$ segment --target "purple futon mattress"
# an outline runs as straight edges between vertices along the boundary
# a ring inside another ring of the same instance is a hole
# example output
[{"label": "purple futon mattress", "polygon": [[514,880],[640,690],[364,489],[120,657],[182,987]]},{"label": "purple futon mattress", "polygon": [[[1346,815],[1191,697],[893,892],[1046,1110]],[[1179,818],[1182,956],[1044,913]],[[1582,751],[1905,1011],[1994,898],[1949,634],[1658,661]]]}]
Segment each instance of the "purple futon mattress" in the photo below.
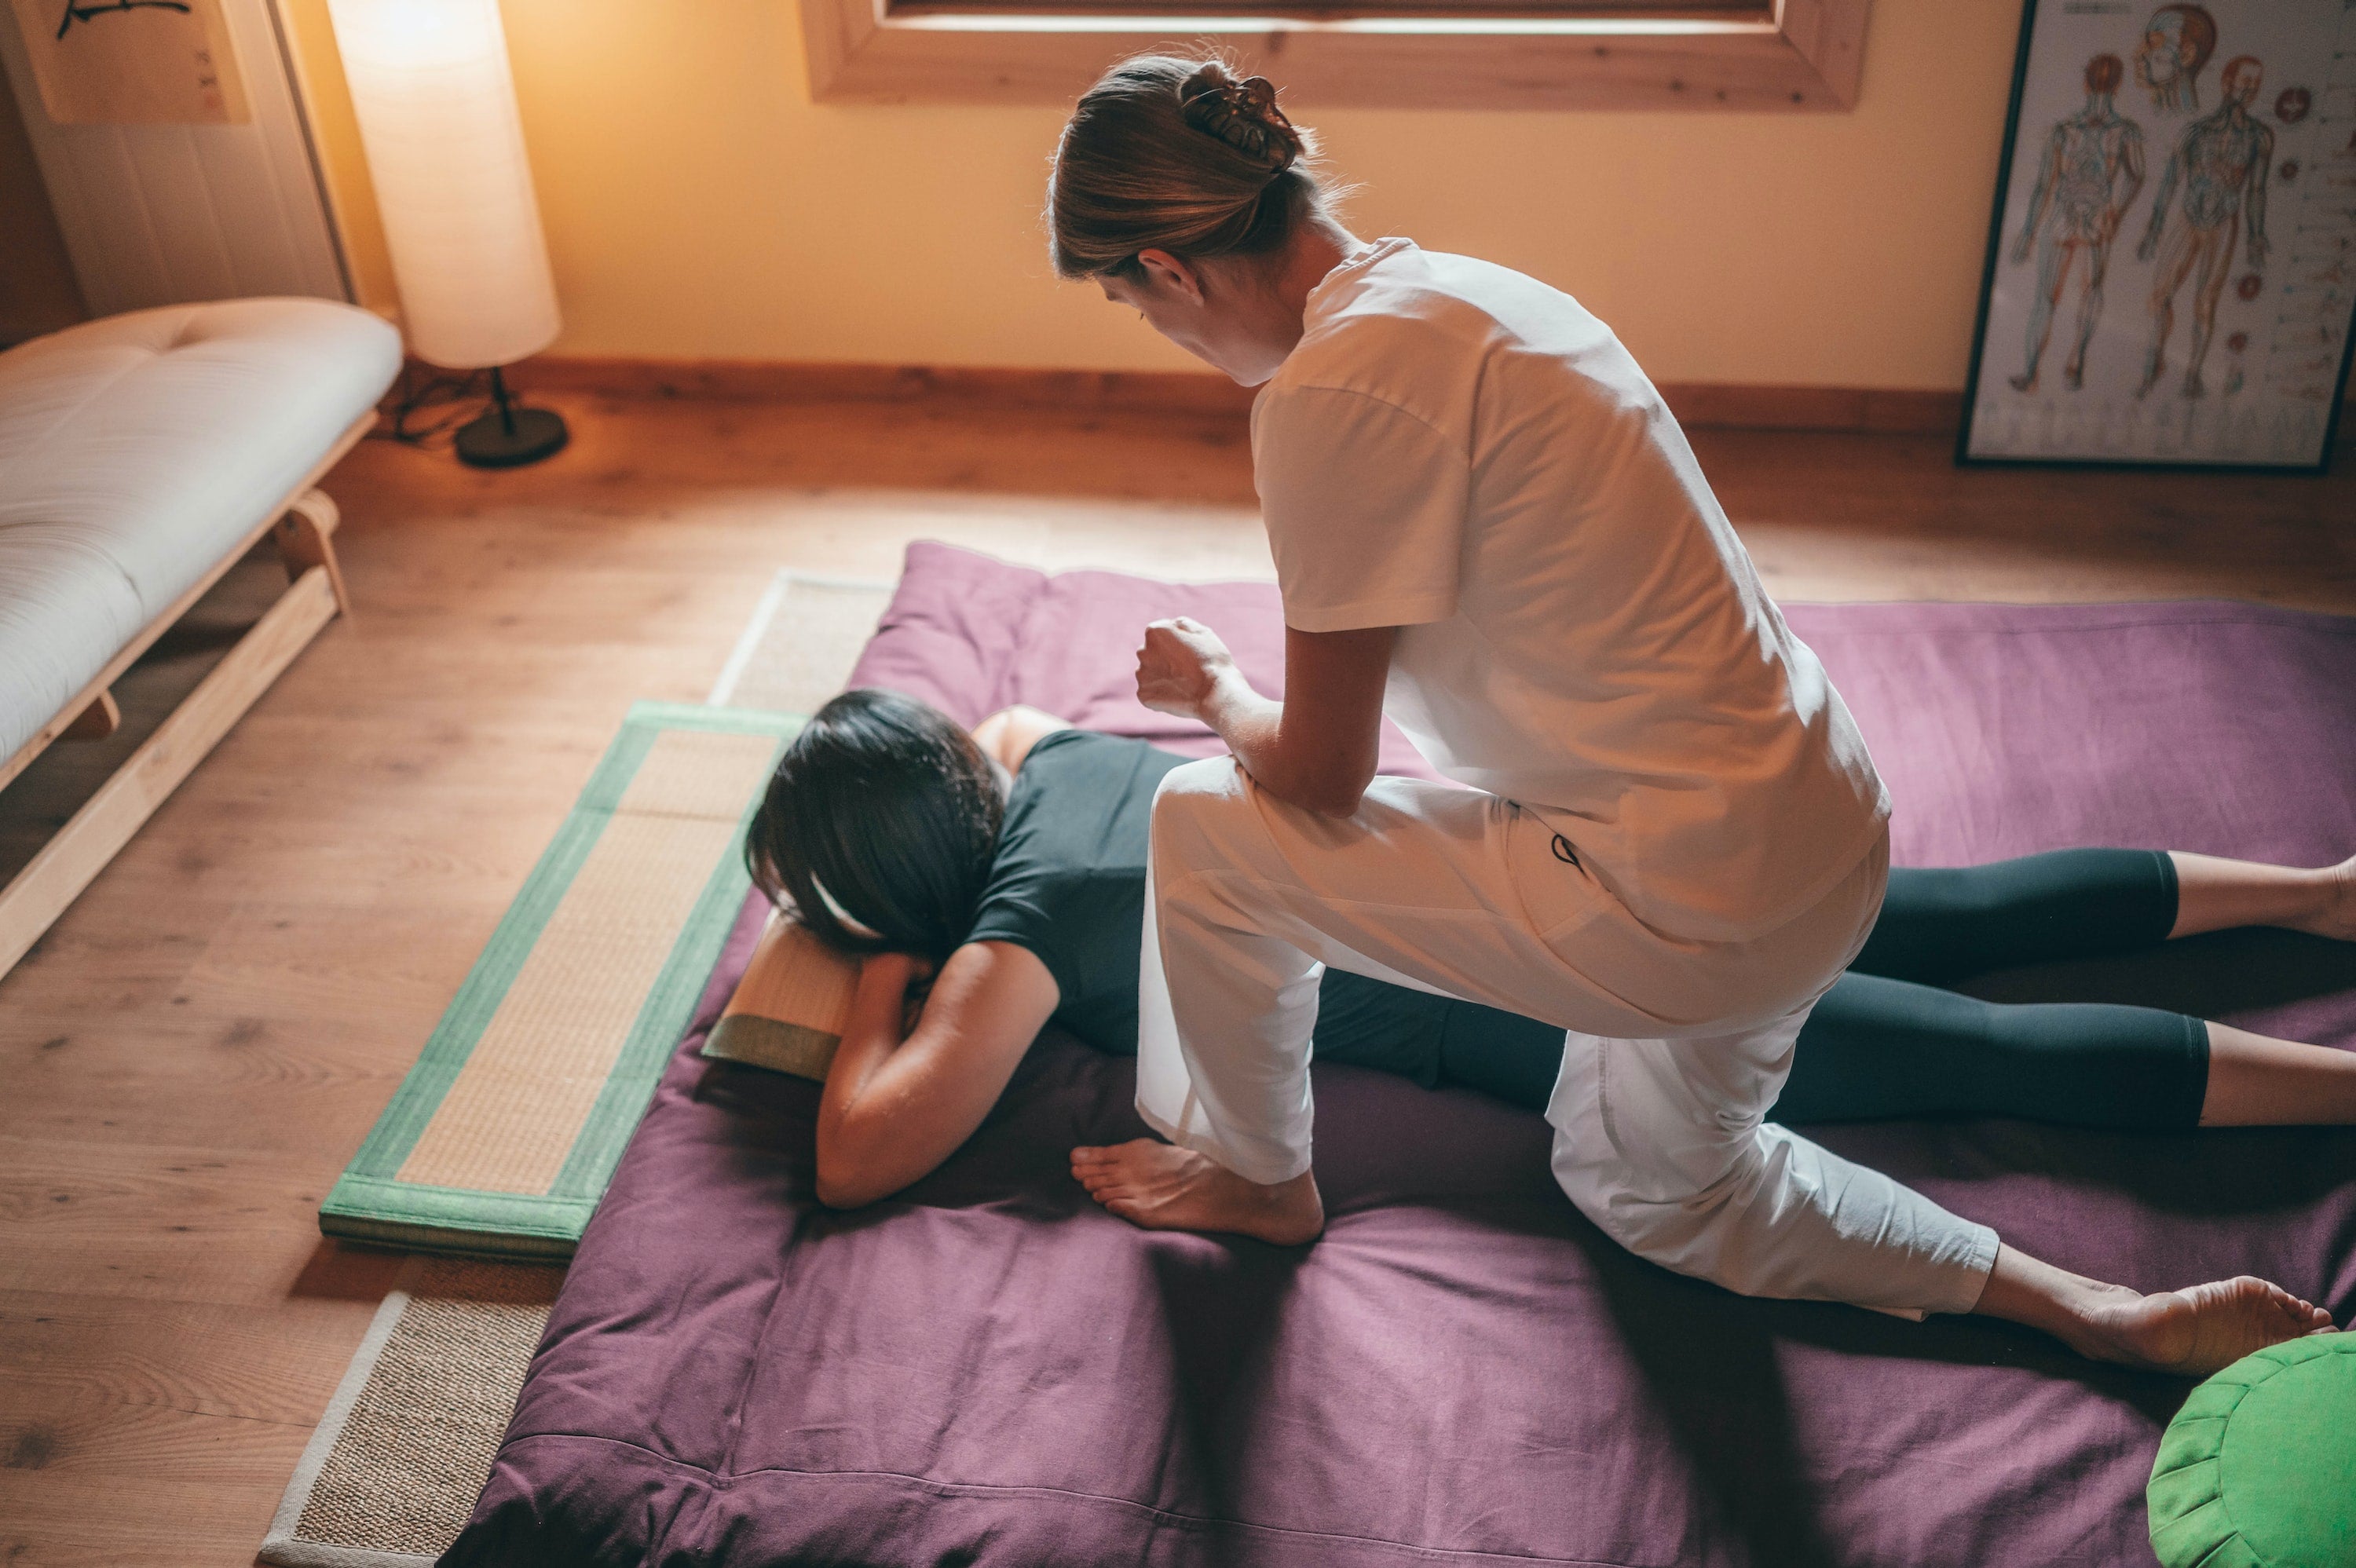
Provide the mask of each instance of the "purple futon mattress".
[{"label": "purple futon mattress", "polygon": [[[1044,1034],[981,1132],[933,1178],[869,1211],[830,1214],[812,1198],[814,1084],[698,1058],[696,1049],[745,960],[760,912],[749,907],[573,1265],[487,1489],[448,1564],[1959,1564],[2149,1563],[2142,1493],[2158,1435],[2190,1385],[2081,1361],[2037,1334],[1973,1318],[1912,1324],[1838,1306],[1745,1300],[1638,1262],[1599,1235],[1554,1188],[1542,1122],[1495,1102],[1343,1067],[1317,1069],[1318,1166],[1333,1223],[1311,1250],[1139,1232],[1099,1212],[1066,1174],[1069,1146],[1135,1136],[1131,1064]],[[2356,622],[2221,603],[2043,608],[1901,604],[1793,609],[1862,722],[1897,802],[1897,859],[1951,865],[2082,843],[2171,847],[2318,865],[2356,849]],[[1979,1120],[1825,1127],[1818,1136],[2063,1265],[2148,1289],[2257,1272],[2348,1317],[2356,1309],[2356,1131],[2301,1130],[2130,1136]],[[968,722],[1014,701],[1200,752],[1209,744],[1129,696],[1133,641],[1147,618],[1183,611],[1219,628],[1265,690],[1281,671],[1279,602],[1266,585],[1178,586],[1093,571],[1055,577],[923,543],[853,680],[908,689]],[[2356,1047],[2356,946],[2251,931],[2199,939],[2135,961],[1990,976],[1984,996],[2143,1001]],[[1387,763],[1421,771],[1394,734]]]}]

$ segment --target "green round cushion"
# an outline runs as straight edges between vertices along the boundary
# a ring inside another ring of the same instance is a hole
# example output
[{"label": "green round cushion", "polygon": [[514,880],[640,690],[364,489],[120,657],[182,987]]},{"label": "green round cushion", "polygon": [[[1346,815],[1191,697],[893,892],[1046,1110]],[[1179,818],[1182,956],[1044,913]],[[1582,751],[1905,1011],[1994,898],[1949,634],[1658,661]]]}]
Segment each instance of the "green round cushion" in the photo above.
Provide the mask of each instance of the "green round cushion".
[{"label": "green round cushion", "polygon": [[2151,1545],[2165,1568],[2356,1568],[2356,1333],[2329,1333],[2291,1340],[2247,1356],[2199,1385],[2163,1435],[2147,1489]]}]

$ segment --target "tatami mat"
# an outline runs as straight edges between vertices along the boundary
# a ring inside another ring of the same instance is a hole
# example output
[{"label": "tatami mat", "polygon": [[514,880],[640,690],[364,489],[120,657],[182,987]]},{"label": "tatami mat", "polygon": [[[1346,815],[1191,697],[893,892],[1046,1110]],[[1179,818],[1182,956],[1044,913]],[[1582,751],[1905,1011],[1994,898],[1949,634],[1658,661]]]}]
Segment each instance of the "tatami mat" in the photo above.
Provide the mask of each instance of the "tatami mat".
[{"label": "tatami mat", "polygon": [[773,736],[667,731],[658,736],[608,826],[578,869],[470,1055],[397,1174],[402,1182],[516,1193],[545,1193],[552,1189],[714,867],[735,848],[738,817],[767,775]]},{"label": "tatami mat", "polygon": [[860,654],[889,603],[892,584],[811,576],[781,571],[761,603],[712,691],[710,701],[734,707],[808,714],[844,688]]},{"label": "tatami mat", "polygon": [[740,839],[777,752],[800,721],[788,714],[641,703],[633,711],[367,1142],[321,1208],[322,1230],[336,1236],[499,1257],[566,1255],[597,1201],[748,889]]}]

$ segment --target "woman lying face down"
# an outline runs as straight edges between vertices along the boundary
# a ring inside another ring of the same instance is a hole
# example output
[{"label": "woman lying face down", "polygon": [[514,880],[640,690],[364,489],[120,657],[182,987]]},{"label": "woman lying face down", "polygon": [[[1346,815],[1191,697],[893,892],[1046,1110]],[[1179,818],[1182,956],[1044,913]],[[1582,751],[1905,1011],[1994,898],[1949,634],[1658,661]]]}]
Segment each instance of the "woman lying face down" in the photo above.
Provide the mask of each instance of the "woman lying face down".
[{"label": "woman lying face down", "polygon": [[830,945],[862,959],[846,1029],[828,1072],[818,1128],[818,1194],[830,1207],[854,1208],[887,1197],[933,1170],[977,1128],[1060,999],[1056,982],[1035,955],[1012,943],[968,940],[996,857],[1012,774],[1047,716],[1022,714],[1018,746],[1016,714],[996,715],[980,732],[999,754],[929,706],[895,693],[867,688],[829,702],[787,748],[748,833],[747,859],[757,886]]},{"label": "woman lying face down", "polygon": [[[926,704],[892,692],[862,689],[830,701],[788,749],[755,820],[746,852],[760,886],[828,943],[862,959],[854,1004],[823,1093],[818,1128],[818,1192],[830,1207],[855,1208],[888,1197],[937,1168],[980,1126],[1038,1030],[1052,1019],[1097,1050],[1133,1054],[1148,829],[1156,785],[1184,759],[1139,741],[1077,730],[1033,709],[1005,709],[968,732]],[[2001,1006],[1942,988],[1988,968],[2125,952],[2226,925],[2278,923],[2344,939],[2356,934],[2356,862],[2313,872],[2144,850],[2087,848],[1956,870],[1897,869],[1875,935],[1803,1029],[1773,1119],[1792,1123],[1974,1114],[2119,1128],[2356,1121],[2356,1053],[2266,1039],[2169,1011],[2104,1005]],[[1536,1112],[1545,1110],[1563,1053],[1559,1026],[1332,969],[1320,981],[1316,1056],[1490,1094]],[[1114,1213],[1152,1225],[1159,1194],[1108,1174],[1098,1150],[1076,1150],[1074,1174]],[[2126,1358],[2169,1364],[2223,1353],[2161,1344]],[[2072,1324],[2048,1324],[2082,1351],[2123,1355]]]}]

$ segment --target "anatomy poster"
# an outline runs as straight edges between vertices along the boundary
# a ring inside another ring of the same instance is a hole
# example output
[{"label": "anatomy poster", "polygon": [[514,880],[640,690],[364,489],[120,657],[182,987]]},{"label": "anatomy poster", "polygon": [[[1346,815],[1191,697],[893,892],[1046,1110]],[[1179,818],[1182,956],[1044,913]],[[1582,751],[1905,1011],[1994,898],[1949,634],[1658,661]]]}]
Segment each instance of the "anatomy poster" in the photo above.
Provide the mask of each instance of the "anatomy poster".
[{"label": "anatomy poster", "polygon": [[1964,459],[2318,467],[2327,461],[2356,314],[2356,0],[2031,0],[1997,206],[1962,445]]}]

